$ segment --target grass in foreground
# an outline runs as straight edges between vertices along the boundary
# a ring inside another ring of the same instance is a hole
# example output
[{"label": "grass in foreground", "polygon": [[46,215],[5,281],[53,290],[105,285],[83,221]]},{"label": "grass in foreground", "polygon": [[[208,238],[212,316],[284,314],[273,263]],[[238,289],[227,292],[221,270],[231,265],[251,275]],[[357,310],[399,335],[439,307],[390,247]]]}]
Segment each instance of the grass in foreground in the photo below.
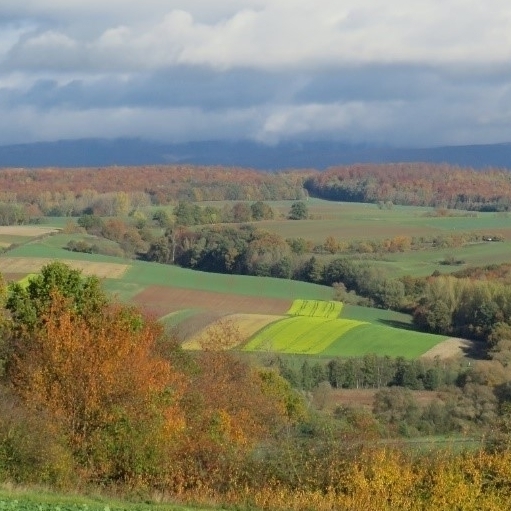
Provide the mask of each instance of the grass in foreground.
[{"label": "grass in foreground", "polygon": [[[37,490],[14,490],[0,489],[0,510],[5,511],[157,511],[207,511],[206,508],[201,508],[167,504],[139,503],[133,503],[104,498],[95,498],[76,495],[71,495],[59,494]],[[214,508],[218,510],[223,508]]]}]

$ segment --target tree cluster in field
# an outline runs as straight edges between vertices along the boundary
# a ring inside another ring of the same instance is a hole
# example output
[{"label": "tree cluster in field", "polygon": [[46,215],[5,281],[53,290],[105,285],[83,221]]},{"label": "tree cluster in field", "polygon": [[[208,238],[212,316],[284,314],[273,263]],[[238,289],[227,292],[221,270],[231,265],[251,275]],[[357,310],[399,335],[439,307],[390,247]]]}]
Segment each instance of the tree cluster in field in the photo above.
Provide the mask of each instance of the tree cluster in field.
[{"label": "tree cluster in field", "polygon": [[477,171],[444,164],[440,165],[421,163],[400,163],[398,164],[362,164],[331,168],[324,172],[309,176],[305,181],[304,186],[312,196],[339,201],[376,203],[386,207],[394,204],[470,210],[475,211],[509,211],[511,207],[511,175],[509,171],[497,170]]},{"label": "tree cluster in field", "polygon": [[310,391],[323,382],[328,382],[333,389],[378,389],[395,386],[415,390],[428,390],[432,391],[449,386],[455,385],[463,380],[468,367],[459,361],[421,360],[408,360],[401,357],[393,358],[388,356],[382,357],[370,353],[362,357],[336,358],[326,361],[311,362],[307,357],[298,365],[291,360],[278,356],[271,364],[278,367],[281,375],[299,390]]}]

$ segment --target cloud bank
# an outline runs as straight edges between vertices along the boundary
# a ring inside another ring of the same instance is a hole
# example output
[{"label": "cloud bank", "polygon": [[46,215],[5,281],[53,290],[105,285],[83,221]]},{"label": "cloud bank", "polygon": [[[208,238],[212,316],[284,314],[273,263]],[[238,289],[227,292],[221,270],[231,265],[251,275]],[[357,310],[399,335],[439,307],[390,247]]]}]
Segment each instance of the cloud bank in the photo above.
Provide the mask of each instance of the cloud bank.
[{"label": "cloud bank", "polygon": [[132,136],[172,142],[199,140],[248,138],[272,143],[290,139],[328,139],[399,146],[421,146],[511,141],[511,3],[499,0],[484,4],[471,0],[389,0],[384,3],[365,0],[323,0],[313,3],[308,0],[152,0],[141,2],[130,0],[3,0],[0,6],[0,144],[72,138]]}]

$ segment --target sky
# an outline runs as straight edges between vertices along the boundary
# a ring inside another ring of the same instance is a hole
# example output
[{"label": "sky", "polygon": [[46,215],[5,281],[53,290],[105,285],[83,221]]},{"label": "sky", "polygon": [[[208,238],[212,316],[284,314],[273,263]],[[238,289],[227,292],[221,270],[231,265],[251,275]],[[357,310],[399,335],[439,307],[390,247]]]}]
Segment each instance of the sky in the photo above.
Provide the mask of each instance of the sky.
[{"label": "sky", "polygon": [[67,139],[132,137],[167,142],[250,139],[270,144],[292,140],[334,140],[347,143],[407,147],[419,147],[511,142],[511,2],[504,0],[244,0],[0,0],[0,145]]}]

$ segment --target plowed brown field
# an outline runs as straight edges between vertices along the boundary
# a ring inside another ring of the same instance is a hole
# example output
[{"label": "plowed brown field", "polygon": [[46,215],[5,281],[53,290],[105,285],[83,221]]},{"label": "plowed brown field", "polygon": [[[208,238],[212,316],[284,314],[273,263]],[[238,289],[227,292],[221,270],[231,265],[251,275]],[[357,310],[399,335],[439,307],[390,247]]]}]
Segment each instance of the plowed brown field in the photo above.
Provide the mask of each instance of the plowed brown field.
[{"label": "plowed brown field", "polygon": [[278,315],[285,314],[291,305],[291,301],[284,299],[258,298],[258,297],[179,288],[171,288],[160,286],[151,286],[136,295],[133,299],[134,303],[158,317],[183,309],[194,308],[206,309],[222,315],[237,313],[272,314]]}]

